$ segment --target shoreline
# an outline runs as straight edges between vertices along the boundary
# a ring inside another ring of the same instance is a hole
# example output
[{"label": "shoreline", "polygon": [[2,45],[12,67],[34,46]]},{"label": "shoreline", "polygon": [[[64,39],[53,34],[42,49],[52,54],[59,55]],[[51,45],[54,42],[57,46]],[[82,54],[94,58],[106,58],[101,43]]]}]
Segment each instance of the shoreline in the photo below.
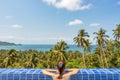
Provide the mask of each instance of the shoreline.
[{"label": "shoreline", "polygon": [[[36,44],[38,45],[32,44],[33,45],[29,44],[25,45],[27,44],[25,44],[21,44],[23,45],[12,46],[14,45],[10,46],[0,46],[0,51],[1,49],[8,50],[14,49],[18,51],[20,50],[23,51],[27,50],[31,50],[44,51],[45,52],[46,51],[50,51],[50,49],[55,45],[51,44]],[[84,52],[83,48],[81,47],[77,47],[77,45],[68,45],[68,49],[65,51],[75,51]],[[91,52],[95,52],[94,51],[96,47],[96,45],[91,45]]]}]

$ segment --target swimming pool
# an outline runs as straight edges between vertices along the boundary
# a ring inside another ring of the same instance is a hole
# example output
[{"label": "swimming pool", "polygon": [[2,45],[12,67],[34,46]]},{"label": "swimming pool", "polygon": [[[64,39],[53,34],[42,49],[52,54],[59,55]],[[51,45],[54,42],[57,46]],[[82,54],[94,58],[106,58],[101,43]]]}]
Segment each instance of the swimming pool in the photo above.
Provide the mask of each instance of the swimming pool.
[{"label": "swimming pool", "polygon": [[[42,69],[16,69],[2,68],[4,69],[0,69],[0,80],[51,80],[53,79],[49,76],[47,76],[42,73]],[[120,68],[116,68],[116,69],[111,68],[109,69],[79,69],[79,72],[75,75],[71,76],[71,80],[120,80]]]}]

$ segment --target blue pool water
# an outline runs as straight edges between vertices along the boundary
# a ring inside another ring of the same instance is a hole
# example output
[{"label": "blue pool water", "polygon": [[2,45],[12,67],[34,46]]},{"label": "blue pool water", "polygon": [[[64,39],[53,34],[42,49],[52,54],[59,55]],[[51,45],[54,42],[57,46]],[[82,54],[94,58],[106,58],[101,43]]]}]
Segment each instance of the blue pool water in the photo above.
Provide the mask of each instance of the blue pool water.
[{"label": "blue pool water", "polygon": [[[53,79],[49,76],[45,75],[42,73],[42,69],[6,69],[2,68],[4,69],[0,69],[0,80],[51,80]],[[119,69],[115,68],[117,69],[79,69],[79,72],[76,74],[72,76],[71,76],[70,80],[120,80],[120,67]]]},{"label": "blue pool water", "polygon": [[[40,51],[48,51],[55,45],[23,45],[19,46],[0,46],[0,49],[5,49],[9,50],[9,49],[22,50],[27,50],[32,49]],[[68,47],[68,50],[76,51],[77,50],[83,52],[83,51],[82,47],[78,47],[75,45],[68,45],[69,49]],[[93,52],[95,50],[96,46],[94,45],[92,45],[91,48],[91,52]]]}]

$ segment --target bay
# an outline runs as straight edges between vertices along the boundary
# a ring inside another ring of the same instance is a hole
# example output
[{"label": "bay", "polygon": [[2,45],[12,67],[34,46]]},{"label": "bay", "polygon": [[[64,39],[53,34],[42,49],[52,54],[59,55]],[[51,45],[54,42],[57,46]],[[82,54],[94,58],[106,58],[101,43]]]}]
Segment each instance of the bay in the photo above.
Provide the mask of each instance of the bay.
[{"label": "bay", "polygon": [[[54,45],[41,44],[37,45],[33,44],[35,45],[31,44],[33,45],[25,45],[11,46],[0,46],[0,49],[11,50],[9,49],[22,50],[29,50],[29,49],[41,51],[49,51]],[[68,45],[69,49],[68,47],[67,51],[71,50],[74,51],[79,51],[83,52],[83,48],[82,47],[78,47],[75,45]],[[96,47],[96,45],[91,45],[91,52],[95,52],[94,51]]]}]

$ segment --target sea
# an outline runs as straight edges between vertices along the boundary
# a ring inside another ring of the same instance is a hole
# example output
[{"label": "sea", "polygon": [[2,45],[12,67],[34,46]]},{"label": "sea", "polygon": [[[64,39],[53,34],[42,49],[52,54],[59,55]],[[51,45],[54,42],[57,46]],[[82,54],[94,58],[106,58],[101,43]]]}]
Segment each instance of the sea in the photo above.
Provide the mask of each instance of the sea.
[{"label": "sea", "polygon": [[[54,45],[41,44],[35,45],[37,44],[32,45],[34,44],[30,45],[26,44],[28,45],[24,45],[10,46],[0,46],[0,49],[10,50],[11,49],[20,50],[24,51],[25,50],[29,50],[29,49],[41,51],[49,51]],[[83,52],[84,51],[82,47],[77,47],[77,45],[68,45],[68,47],[67,51],[71,50],[74,51],[78,51]],[[90,52],[94,52],[96,47],[96,45],[91,45],[91,49]]]}]

